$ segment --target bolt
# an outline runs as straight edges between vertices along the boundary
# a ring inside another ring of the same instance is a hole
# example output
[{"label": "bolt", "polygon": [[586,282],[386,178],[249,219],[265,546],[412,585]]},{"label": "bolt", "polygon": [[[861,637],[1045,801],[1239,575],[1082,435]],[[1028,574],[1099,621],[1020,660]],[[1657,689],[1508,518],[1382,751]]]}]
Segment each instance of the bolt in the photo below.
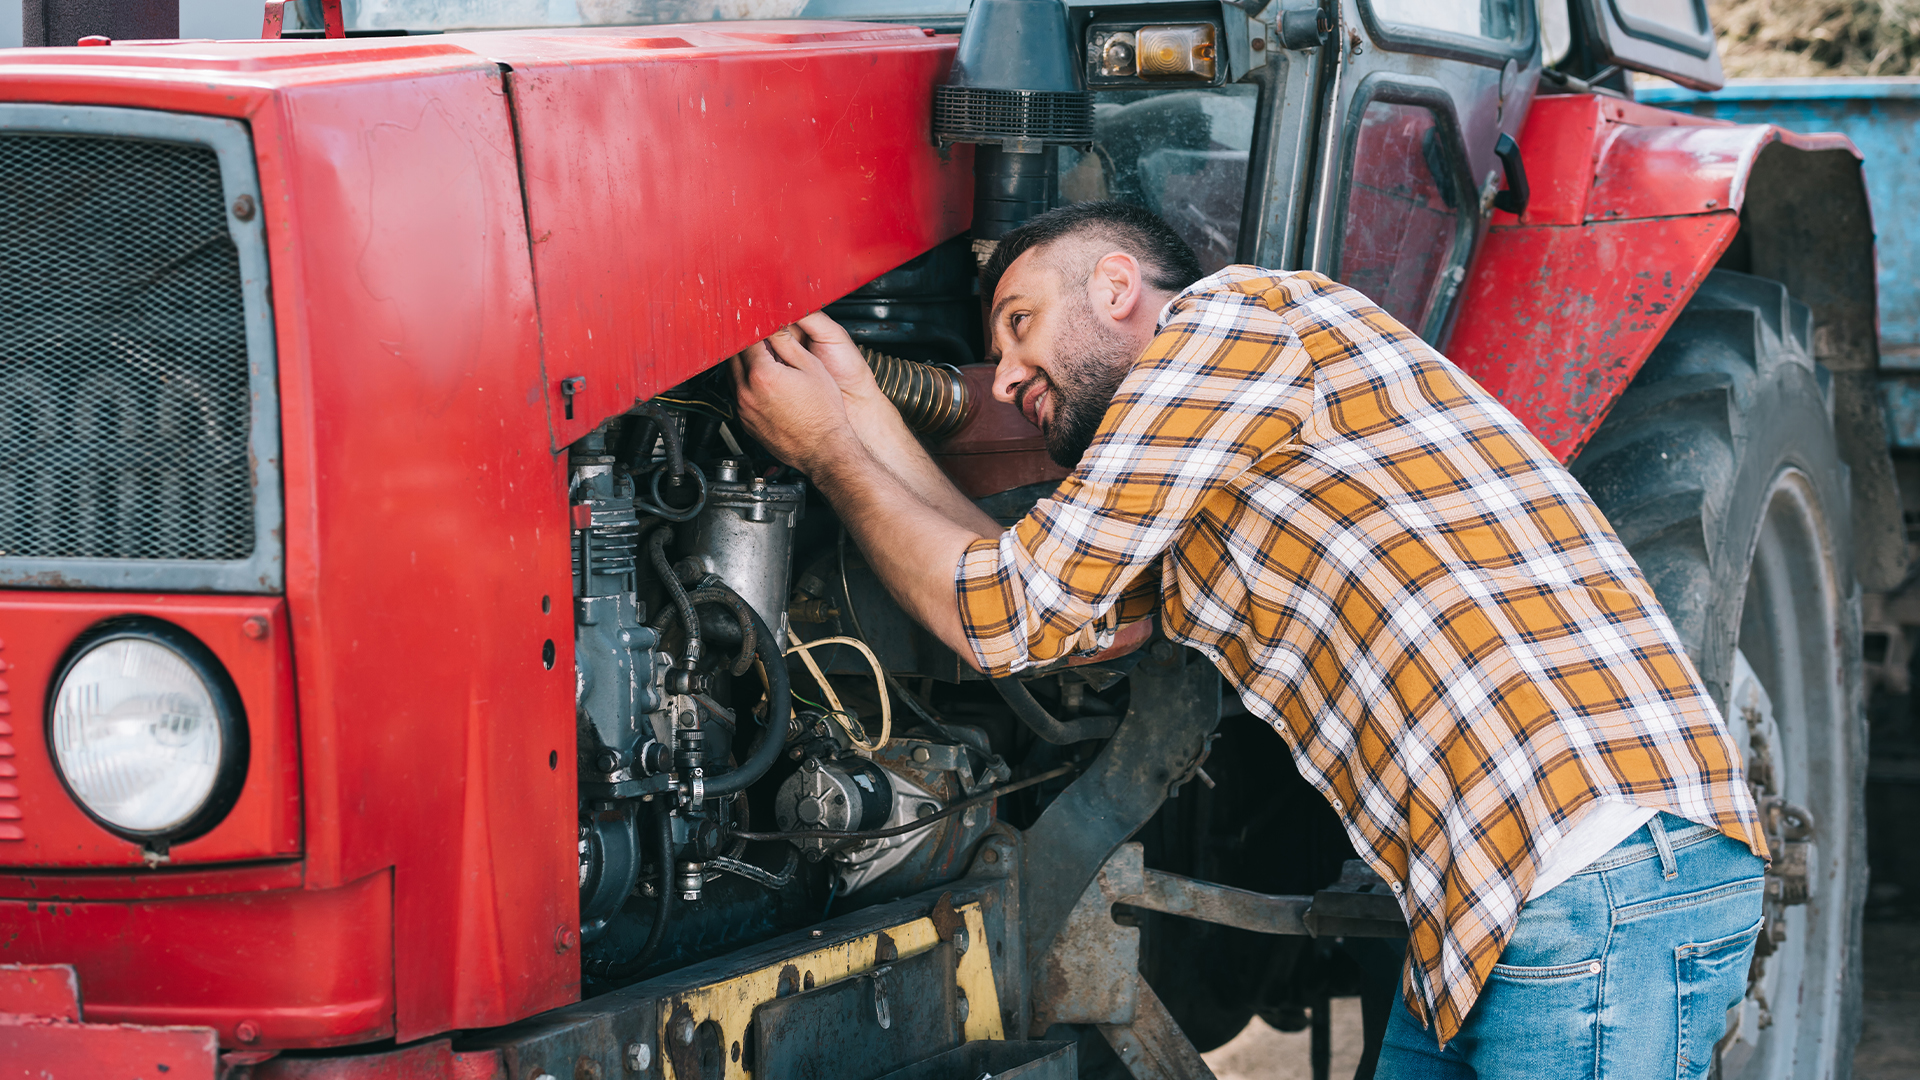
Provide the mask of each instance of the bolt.
[{"label": "bolt", "polygon": [[970,944],[970,937],[968,931],[964,928],[960,928],[955,931],[952,941],[956,953],[963,955],[968,951]]},{"label": "bolt", "polygon": [[956,1014],[958,1022],[965,1024],[970,1014],[970,1007],[969,1002],[963,990],[956,989]]},{"label": "bolt", "polygon": [[625,1049],[627,1069],[634,1072],[645,1072],[650,1067],[652,1055],[651,1047],[643,1042],[634,1042],[628,1044]]},{"label": "bolt", "polygon": [[1175,654],[1174,646],[1170,642],[1162,641],[1154,644],[1150,651],[1152,658],[1163,663],[1171,660]]},{"label": "bolt", "polygon": [[252,616],[243,621],[242,626],[243,634],[250,639],[257,640],[264,640],[269,635],[269,625],[266,619],[259,616]]},{"label": "bolt", "polygon": [[692,1045],[696,1032],[696,1026],[690,1016],[682,1016],[675,1021],[673,1034],[675,1039],[682,1045]]},{"label": "bolt", "polygon": [[236,1025],[235,1036],[239,1042],[249,1044],[257,1042],[261,1036],[261,1032],[257,1023],[250,1020],[243,1020]]},{"label": "bolt", "polygon": [[813,929],[809,935],[813,938],[821,938],[824,932],[818,929]]},{"label": "bolt", "polygon": [[912,752],[912,759],[917,763],[923,764],[930,761],[931,755],[930,750],[926,747],[923,746],[919,747],[915,747]]},{"label": "bolt", "polygon": [[250,221],[254,216],[256,208],[254,199],[249,194],[242,194],[235,199],[232,205],[232,214],[241,221]]},{"label": "bolt", "polygon": [[575,947],[578,942],[578,930],[562,924],[556,931],[555,946],[556,953],[566,953]]},{"label": "bolt", "polygon": [[1000,856],[997,847],[988,846],[982,853],[981,857],[983,862],[990,864],[998,863]]}]

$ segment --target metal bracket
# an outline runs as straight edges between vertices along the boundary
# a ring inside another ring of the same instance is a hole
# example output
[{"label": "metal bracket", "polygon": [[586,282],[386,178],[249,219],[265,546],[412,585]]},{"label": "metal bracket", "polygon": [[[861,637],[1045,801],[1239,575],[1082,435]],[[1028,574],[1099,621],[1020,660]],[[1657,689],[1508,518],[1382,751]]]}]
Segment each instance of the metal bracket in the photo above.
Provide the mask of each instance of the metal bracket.
[{"label": "metal bracket", "polygon": [[1257,893],[1149,869],[1142,872],[1140,892],[1116,900],[1128,906],[1266,934],[1324,937],[1407,937],[1407,930],[1398,902],[1384,882],[1359,860],[1347,860],[1338,882],[1311,896]]}]

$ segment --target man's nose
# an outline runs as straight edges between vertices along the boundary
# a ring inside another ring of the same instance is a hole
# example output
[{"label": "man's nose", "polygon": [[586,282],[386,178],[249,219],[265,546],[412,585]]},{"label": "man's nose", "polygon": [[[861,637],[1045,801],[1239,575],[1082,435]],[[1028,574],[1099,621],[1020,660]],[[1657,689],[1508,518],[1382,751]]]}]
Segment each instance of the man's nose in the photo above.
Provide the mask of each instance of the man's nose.
[{"label": "man's nose", "polygon": [[1007,352],[1003,352],[996,366],[993,388],[994,397],[1001,402],[1011,403],[1015,401],[1015,392],[1021,384],[1032,378],[1036,371],[1032,366],[1022,362]]}]

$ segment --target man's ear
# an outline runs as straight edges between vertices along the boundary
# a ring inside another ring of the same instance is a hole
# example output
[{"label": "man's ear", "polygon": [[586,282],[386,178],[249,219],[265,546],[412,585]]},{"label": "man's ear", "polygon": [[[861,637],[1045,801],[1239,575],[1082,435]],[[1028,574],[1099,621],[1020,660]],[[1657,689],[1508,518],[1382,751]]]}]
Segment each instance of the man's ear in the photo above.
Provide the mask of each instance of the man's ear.
[{"label": "man's ear", "polygon": [[1131,319],[1143,301],[1145,288],[1141,265],[1133,256],[1116,250],[1105,255],[1096,261],[1089,283],[1095,307],[1115,322],[1124,323]]}]

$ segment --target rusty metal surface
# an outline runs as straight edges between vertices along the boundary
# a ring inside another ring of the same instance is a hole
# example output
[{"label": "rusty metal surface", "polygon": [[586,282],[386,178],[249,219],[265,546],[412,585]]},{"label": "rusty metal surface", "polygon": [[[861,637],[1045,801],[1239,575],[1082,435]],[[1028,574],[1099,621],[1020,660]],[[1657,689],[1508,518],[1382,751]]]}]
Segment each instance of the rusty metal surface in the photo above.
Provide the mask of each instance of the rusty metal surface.
[{"label": "rusty metal surface", "polygon": [[1086,772],[1050,804],[1024,836],[1020,882],[1029,971],[1037,968],[1100,866],[1163,805],[1170,789],[1205,752],[1207,738],[1218,724],[1222,681],[1212,666],[1198,654],[1162,641],[1133,671],[1130,711]]},{"label": "rusty metal surface", "polygon": [[880,1080],[948,1080],[990,1077],[994,1080],[1078,1080],[1077,1043],[1034,1041],[969,1043],[884,1076]]},{"label": "rusty metal surface", "polygon": [[1143,889],[1138,895],[1123,897],[1121,902],[1140,908],[1261,933],[1303,935],[1311,933],[1305,917],[1315,899],[1309,896],[1264,894],[1215,884],[1154,870],[1144,872]]},{"label": "rusty metal surface", "polygon": [[1098,1029],[1135,1080],[1213,1080],[1213,1073],[1162,1002],[1139,974],[1135,972],[1133,979],[1138,1006],[1134,1020],[1127,1025],[1100,1025]]},{"label": "rusty metal surface", "polygon": [[[944,941],[933,948],[815,990],[765,1003],[755,1010],[750,1037],[752,1041],[751,1067],[754,1074],[798,1080],[870,1080],[961,1044],[954,946]],[[709,1075],[685,1069],[675,1057],[676,1077]]]},{"label": "rusty metal surface", "polygon": [[1030,1031],[1041,1032],[1058,1023],[1127,1024],[1136,1016],[1138,983],[1132,976],[1139,970],[1140,932],[1137,927],[1120,925],[1111,917],[1114,904],[1143,892],[1142,844],[1131,841],[1120,846],[1095,875],[1069,913],[1065,925],[1033,973],[1033,1021]]}]

